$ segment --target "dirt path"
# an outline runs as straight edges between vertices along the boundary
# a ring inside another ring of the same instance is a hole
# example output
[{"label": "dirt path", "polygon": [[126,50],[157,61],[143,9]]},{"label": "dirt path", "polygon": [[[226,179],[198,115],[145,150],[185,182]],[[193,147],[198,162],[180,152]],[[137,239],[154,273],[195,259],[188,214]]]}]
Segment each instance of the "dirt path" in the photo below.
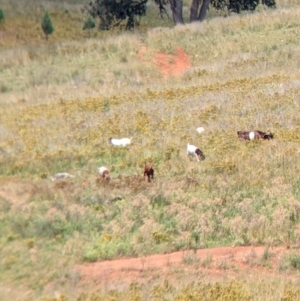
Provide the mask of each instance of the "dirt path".
[{"label": "dirt path", "polygon": [[[108,289],[124,287],[130,283],[135,282],[141,283],[152,282],[159,278],[173,280],[192,279],[204,275],[215,280],[221,278],[234,279],[242,273],[254,272],[265,273],[269,275],[279,275],[279,265],[283,255],[292,252],[284,247],[279,247],[267,248],[263,246],[251,247],[253,246],[247,246],[243,247],[226,247],[206,249],[200,249],[196,251],[184,251],[167,254],[157,254],[144,257],[136,258],[121,259],[109,261],[104,261],[77,266],[83,282],[90,283],[92,282],[94,286]],[[268,259],[265,259],[266,255]]]}]

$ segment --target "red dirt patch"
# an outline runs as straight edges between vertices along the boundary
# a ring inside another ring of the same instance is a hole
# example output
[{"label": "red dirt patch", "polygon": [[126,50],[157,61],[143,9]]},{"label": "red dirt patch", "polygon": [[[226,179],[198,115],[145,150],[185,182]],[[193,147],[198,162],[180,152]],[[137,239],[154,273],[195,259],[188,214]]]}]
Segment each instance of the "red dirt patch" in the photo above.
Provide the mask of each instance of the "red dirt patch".
[{"label": "red dirt patch", "polygon": [[124,287],[133,282],[144,283],[149,283],[160,277],[171,279],[181,279],[180,281],[199,277],[199,275],[204,275],[215,280],[221,278],[234,279],[243,271],[247,273],[252,272],[266,273],[268,275],[281,275],[278,271],[279,264],[282,256],[290,251],[283,247],[275,247],[268,249],[269,258],[268,264],[264,265],[263,256],[267,249],[263,246],[252,247],[251,245],[245,247],[226,247],[207,249],[200,249],[196,251],[186,251],[176,252],[169,254],[158,254],[137,258],[122,259],[92,263],[78,266],[77,269],[84,284],[93,283],[93,287],[109,289],[114,289]]},{"label": "red dirt patch", "polygon": [[190,60],[188,55],[182,48],[178,47],[176,49],[177,54],[175,55],[167,54],[159,52],[160,53],[156,53],[153,59],[154,64],[158,67],[162,74],[164,78],[167,78],[171,76],[177,76],[183,74],[187,69],[191,67],[191,65]]}]

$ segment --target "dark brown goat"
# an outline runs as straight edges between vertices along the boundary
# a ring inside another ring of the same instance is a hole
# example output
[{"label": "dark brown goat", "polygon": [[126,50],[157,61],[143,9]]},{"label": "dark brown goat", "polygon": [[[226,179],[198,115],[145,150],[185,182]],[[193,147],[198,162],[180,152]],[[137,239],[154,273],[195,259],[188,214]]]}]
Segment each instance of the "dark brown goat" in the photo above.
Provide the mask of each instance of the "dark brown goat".
[{"label": "dark brown goat", "polygon": [[265,133],[261,131],[255,130],[257,131],[239,131],[237,132],[238,138],[245,140],[252,140],[259,139],[268,140],[273,139],[273,134],[271,133]]},{"label": "dark brown goat", "polygon": [[151,182],[151,178],[153,181],[154,176],[154,172],[153,165],[152,163],[147,163],[146,165],[145,163],[144,172],[144,177],[147,176],[148,178],[148,182]]}]

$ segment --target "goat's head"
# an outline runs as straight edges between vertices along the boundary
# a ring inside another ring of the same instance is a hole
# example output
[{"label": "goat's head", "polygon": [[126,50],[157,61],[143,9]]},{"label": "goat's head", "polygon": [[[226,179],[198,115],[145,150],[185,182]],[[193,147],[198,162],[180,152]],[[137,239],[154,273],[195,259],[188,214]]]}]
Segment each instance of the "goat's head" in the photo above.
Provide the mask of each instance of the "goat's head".
[{"label": "goat's head", "polygon": [[198,148],[197,148],[195,152],[195,153],[198,157],[200,160],[205,160],[205,156],[203,152]]},{"label": "goat's head", "polygon": [[107,182],[110,181],[110,174],[108,169],[104,166],[98,168],[98,172],[101,178],[107,181]]},{"label": "goat's head", "polygon": [[249,139],[249,132],[245,131],[237,131],[238,138],[243,139]]},{"label": "goat's head", "polygon": [[103,179],[107,181],[108,183],[110,180],[110,174],[108,170],[105,170],[102,174]]},{"label": "goat's head", "polygon": [[271,133],[265,133],[262,138],[266,140],[269,140],[274,138],[274,135]]}]

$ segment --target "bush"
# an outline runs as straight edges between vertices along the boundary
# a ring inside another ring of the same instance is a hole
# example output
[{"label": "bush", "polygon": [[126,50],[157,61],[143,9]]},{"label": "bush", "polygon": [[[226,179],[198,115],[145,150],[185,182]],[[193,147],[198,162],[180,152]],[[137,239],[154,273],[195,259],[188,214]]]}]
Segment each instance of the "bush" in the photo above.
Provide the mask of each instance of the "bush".
[{"label": "bush", "polygon": [[0,24],[4,24],[5,22],[5,16],[3,11],[0,7]]},{"label": "bush", "polygon": [[[256,0],[238,0],[240,1],[232,0],[227,1],[223,0],[212,0],[211,3],[213,7],[219,10],[227,8],[229,12],[240,13],[243,11],[254,11],[260,2]],[[272,8],[276,8],[276,4],[275,0],[263,0],[262,3],[268,7]]]},{"label": "bush", "polygon": [[83,30],[89,29],[87,30],[95,28],[96,24],[96,23],[93,17],[89,15],[85,20],[83,26]]},{"label": "bush", "polygon": [[289,283],[285,285],[284,290],[284,295],[282,299],[280,300],[285,301],[294,301],[299,300],[300,295],[300,291],[299,288],[294,285],[293,285],[290,283]]},{"label": "bush", "polygon": [[289,263],[292,268],[296,270],[300,270],[300,255],[296,254],[292,254],[289,258]]},{"label": "bush", "polygon": [[[236,300],[237,301],[247,301],[251,300],[251,295],[247,290],[242,283],[233,281],[229,283],[217,283],[213,284],[193,283],[189,285],[182,289],[180,293],[176,296],[175,301],[194,300],[204,301],[209,300],[213,300],[232,301]],[[190,297],[193,296],[193,298]]]},{"label": "bush", "polygon": [[48,12],[49,11],[46,11],[43,17],[41,24],[41,26],[46,37],[46,40],[48,40],[48,36],[53,33],[54,29],[51,18]]},{"label": "bush", "polygon": [[132,247],[129,241],[123,241],[120,239],[114,239],[109,237],[111,236],[107,235],[104,235],[100,240],[91,246],[87,247],[83,256],[83,259],[86,261],[93,262],[99,260],[107,260],[115,258],[119,256],[125,256],[132,255]]}]

